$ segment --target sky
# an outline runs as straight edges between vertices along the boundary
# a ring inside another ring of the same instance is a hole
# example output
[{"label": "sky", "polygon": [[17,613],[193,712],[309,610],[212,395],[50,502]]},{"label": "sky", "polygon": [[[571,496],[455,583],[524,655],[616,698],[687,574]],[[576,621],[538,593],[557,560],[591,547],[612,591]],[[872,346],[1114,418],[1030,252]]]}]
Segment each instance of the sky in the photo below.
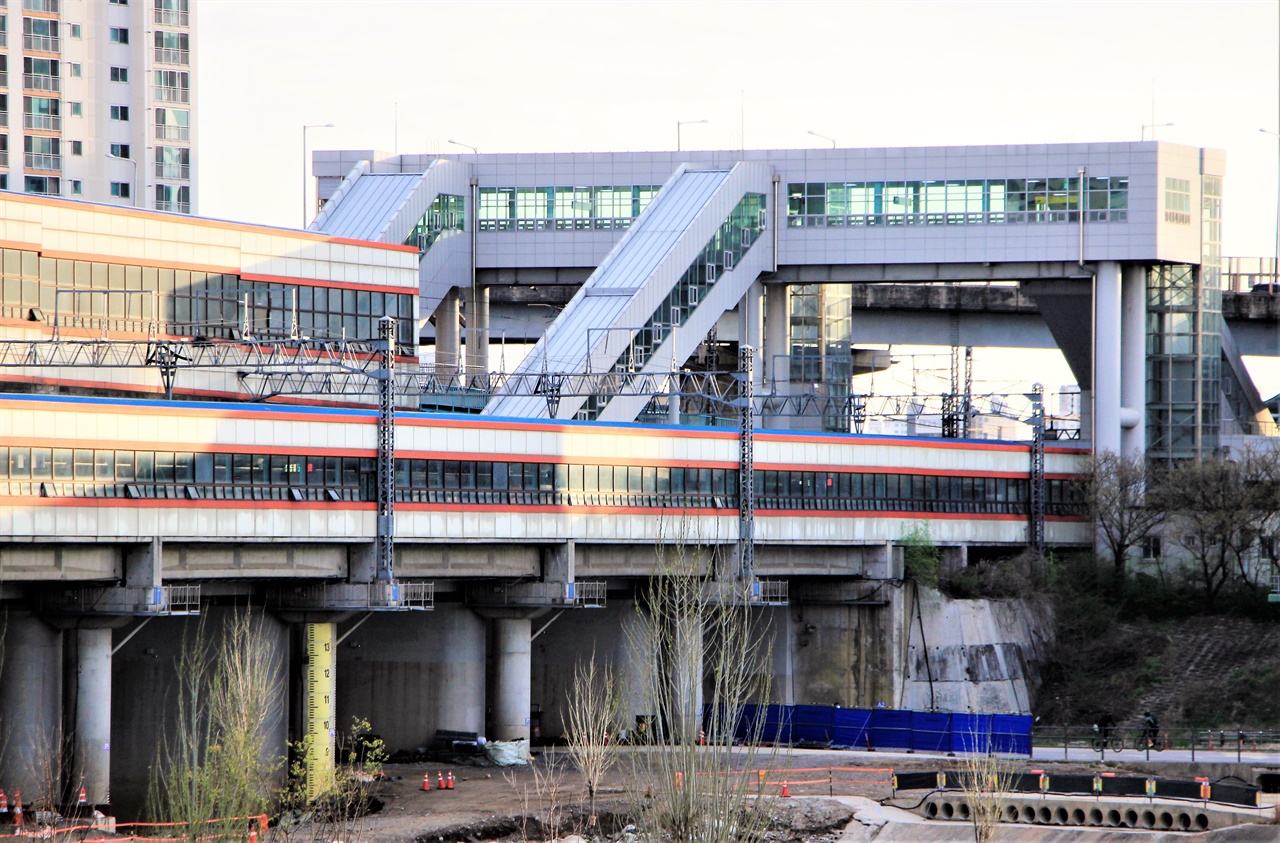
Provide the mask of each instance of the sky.
[{"label": "sky", "polygon": [[1176,124],[1156,129],[1159,140],[1226,149],[1224,254],[1273,255],[1276,235],[1279,140],[1258,130],[1280,131],[1280,1],[1264,0],[1059,2],[1055,0],[846,2],[666,0],[571,2],[427,2],[423,0],[201,0],[198,7],[199,207],[202,215],[297,227],[302,218],[303,124],[335,124],[308,131],[308,148],[457,153],[456,139],[486,152],[674,149],[677,121],[708,120],[682,129],[685,148],[792,148],[828,145],[809,131],[832,137],[842,146],[911,146],[1139,140],[1144,124]]}]

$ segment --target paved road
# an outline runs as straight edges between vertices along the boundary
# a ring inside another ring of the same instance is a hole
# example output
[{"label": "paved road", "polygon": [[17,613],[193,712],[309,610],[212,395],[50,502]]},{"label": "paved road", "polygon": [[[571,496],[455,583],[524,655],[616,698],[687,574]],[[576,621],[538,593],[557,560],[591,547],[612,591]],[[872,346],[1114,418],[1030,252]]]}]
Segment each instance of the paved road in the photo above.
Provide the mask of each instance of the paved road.
[{"label": "paved road", "polygon": [[1280,751],[1243,751],[1238,754],[1233,748],[1229,751],[1197,749],[1194,753],[1188,749],[1170,749],[1157,752],[1126,750],[1118,752],[1107,750],[1104,755],[1087,747],[1064,747],[1035,746],[1032,756],[1034,760],[1083,762],[1088,763],[1100,761],[1144,761],[1171,763],[1247,763],[1261,765],[1280,765]]}]

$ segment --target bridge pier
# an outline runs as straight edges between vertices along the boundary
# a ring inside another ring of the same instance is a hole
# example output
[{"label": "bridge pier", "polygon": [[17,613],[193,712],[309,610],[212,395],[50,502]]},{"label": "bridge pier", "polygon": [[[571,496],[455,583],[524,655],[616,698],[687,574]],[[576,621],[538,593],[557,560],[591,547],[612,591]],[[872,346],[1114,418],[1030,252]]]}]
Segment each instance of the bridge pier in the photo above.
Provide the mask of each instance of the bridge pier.
[{"label": "bridge pier", "polygon": [[85,788],[89,803],[95,805],[110,804],[112,680],[112,628],[80,628],[74,630],[68,642],[64,688],[65,699],[71,705],[63,705],[72,752],[71,766],[67,772],[67,782],[73,790],[79,785]]},{"label": "bridge pier", "polygon": [[1142,454],[1146,447],[1145,419],[1146,413],[1146,267],[1142,265],[1124,266],[1121,285],[1121,450],[1126,457]]},{"label": "bridge pier", "polygon": [[498,617],[494,621],[495,654],[494,665],[495,685],[493,697],[493,737],[499,740],[530,739],[531,685],[531,619],[526,617]]},{"label": "bridge pier", "polygon": [[62,681],[63,633],[45,623],[31,612],[6,611],[3,620],[3,639],[0,643],[0,729],[5,730],[0,740],[0,780],[6,788],[20,790],[28,801],[40,797],[59,767],[62,748]]}]

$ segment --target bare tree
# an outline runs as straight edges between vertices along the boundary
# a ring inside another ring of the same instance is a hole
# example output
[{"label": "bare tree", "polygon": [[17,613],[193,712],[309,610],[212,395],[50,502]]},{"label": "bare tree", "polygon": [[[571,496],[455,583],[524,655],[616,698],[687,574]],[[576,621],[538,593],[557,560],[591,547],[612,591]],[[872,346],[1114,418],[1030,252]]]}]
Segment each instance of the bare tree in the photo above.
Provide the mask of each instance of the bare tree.
[{"label": "bare tree", "polygon": [[1207,603],[1212,605],[1223,588],[1233,582],[1246,586],[1255,585],[1246,567],[1251,554],[1258,545],[1260,537],[1271,534],[1280,526],[1280,449],[1258,450],[1247,448],[1230,457],[1220,455],[1176,465],[1161,488],[1158,504],[1169,513],[1173,543],[1185,550],[1195,566]]},{"label": "bare tree", "polygon": [[1113,562],[1117,579],[1124,577],[1126,559],[1130,550],[1139,545],[1146,536],[1157,530],[1167,518],[1166,510],[1149,499],[1148,493],[1157,498],[1159,478],[1148,467],[1142,455],[1124,456],[1104,451],[1093,457],[1080,488],[1089,516],[1094,520],[1101,542],[1105,544]]},{"label": "bare tree", "polygon": [[[657,544],[656,570],[636,607],[640,622],[630,635],[631,662],[638,667],[642,701],[654,718],[650,748],[633,753],[635,788],[647,794],[636,801],[636,820],[642,840],[713,843],[762,840],[767,823],[768,799],[758,799],[758,778],[748,771],[772,764],[773,753],[760,750],[760,718],[742,746],[735,749],[734,734],[745,704],[769,700],[771,654],[767,626],[750,606],[748,582],[716,569],[726,567],[714,544],[700,544],[683,529],[676,540]],[[703,723],[702,702],[705,690],[708,716]]]},{"label": "bare tree", "polygon": [[[975,843],[988,843],[996,839],[999,824],[1012,789],[1015,768],[1010,762],[988,749],[988,751],[974,751],[963,756],[957,771],[969,810],[969,819],[973,827]],[[976,735],[971,745],[976,749],[986,743]]]},{"label": "bare tree", "polygon": [[617,758],[617,744],[610,737],[618,732],[620,703],[617,683],[611,666],[597,663],[594,648],[589,659],[575,666],[573,683],[568,693],[567,708],[568,725],[567,748],[569,755],[583,776],[587,790],[590,816],[594,821],[596,814],[596,796],[604,777]]},{"label": "bare tree", "polygon": [[207,645],[204,620],[184,641],[177,662],[176,729],[160,743],[148,795],[148,811],[156,820],[181,823],[178,833],[186,840],[242,840],[246,818],[263,814],[274,800],[274,778],[284,760],[264,754],[261,743],[266,725],[278,714],[283,679],[272,645],[256,633],[251,611],[242,611],[229,617],[216,648]]}]

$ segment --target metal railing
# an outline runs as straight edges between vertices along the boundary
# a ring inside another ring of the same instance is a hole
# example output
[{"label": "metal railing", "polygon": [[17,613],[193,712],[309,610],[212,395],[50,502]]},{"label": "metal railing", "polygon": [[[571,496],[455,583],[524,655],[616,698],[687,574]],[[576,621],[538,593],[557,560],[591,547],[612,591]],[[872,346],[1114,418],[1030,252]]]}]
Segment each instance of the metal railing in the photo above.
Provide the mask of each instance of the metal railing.
[{"label": "metal railing", "polygon": [[190,61],[190,54],[189,50],[173,48],[156,47],[154,51],[155,62],[164,64],[189,65]]},{"label": "metal railing", "polygon": [[23,118],[23,124],[25,129],[56,132],[61,131],[61,116],[55,115],[24,113]]},{"label": "metal railing", "polygon": [[581,607],[600,608],[605,606],[607,591],[607,583],[603,581],[577,581],[567,584],[567,595],[574,604]]},{"label": "metal railing", "polygon": [[1226,257],[1224,269],[1224,290],[1235,292],[1249,292],[1262,284],[1274,289],[1280,283],[1280,278],[1277,274],[1277,262],[1275,257]]},{"label": "metal railing", "polygon": [[61,80],[57,77],[40,74],[35,74],[23,73],[23,84],[25,88],[32,90],[57,92],[61,92]]},{"label": "metal railing", "polygon": [[1117,726],[1110,730],[1105,743],[1099,730],[1091,725],[1035,726],[1032,733],[1032,756],[1042,760],[1052,760],[1058,757],[1070,758],[1072,750],[1092,749],[1101,761],[1111,756],[1117,759],[1145,760],[1159,756],[1165,750],[1189,751],[1192,762],[1196,760],[1197,753],[1226,753],[1235,756],[1236,762],[1241,762],[1246,754],[1259,753],[1274,754],[1280,746],[1280,730],[1245,727],[1211,729],[1186,727],[1158,728],[1154,741],[1150,740],[1141,726]]},{"label": "metal railing", "polygon": [[52,154],[40,153],[25,153],[24,158],[24,166],[28,169],[34,169],[50,171],[61,171],[61,156]]},{"label": "metal railing", "polygon": [[163,102],[180,103],[189,103],[190,99],[190,89],[185,87],[180,87],[157,85],[154,89],[155,98],[159,101]]},{"label": "metal railing", "polygon": [[156,200],[156,210],[188,214],[190,213],[190,202]]},{"label": "metal railing", "polygon": [[154,11],[154,23],[161,25],[172,26],[180,26],[185,27],[190,25],[190,18],[189,11],[185,10],[166,9],[157,6]]},{"label": "metal railing", "polygon": [[55,36],[24,34],[23,39],[23,50],[50,53],[60,53],[60,38]]},{"label": "metal railing", "polygon": [[190,140],[190,127],[173,125],[157,124],[155,128],[155,136],[157,140],[166,141],[177,141],[186,142]]},{"label": "metal railing", "polygon": [[190,180],[190,165],[186,164],[177,164],[160,161],[155,161],[155,176],[162,179],[183,180]]}]

